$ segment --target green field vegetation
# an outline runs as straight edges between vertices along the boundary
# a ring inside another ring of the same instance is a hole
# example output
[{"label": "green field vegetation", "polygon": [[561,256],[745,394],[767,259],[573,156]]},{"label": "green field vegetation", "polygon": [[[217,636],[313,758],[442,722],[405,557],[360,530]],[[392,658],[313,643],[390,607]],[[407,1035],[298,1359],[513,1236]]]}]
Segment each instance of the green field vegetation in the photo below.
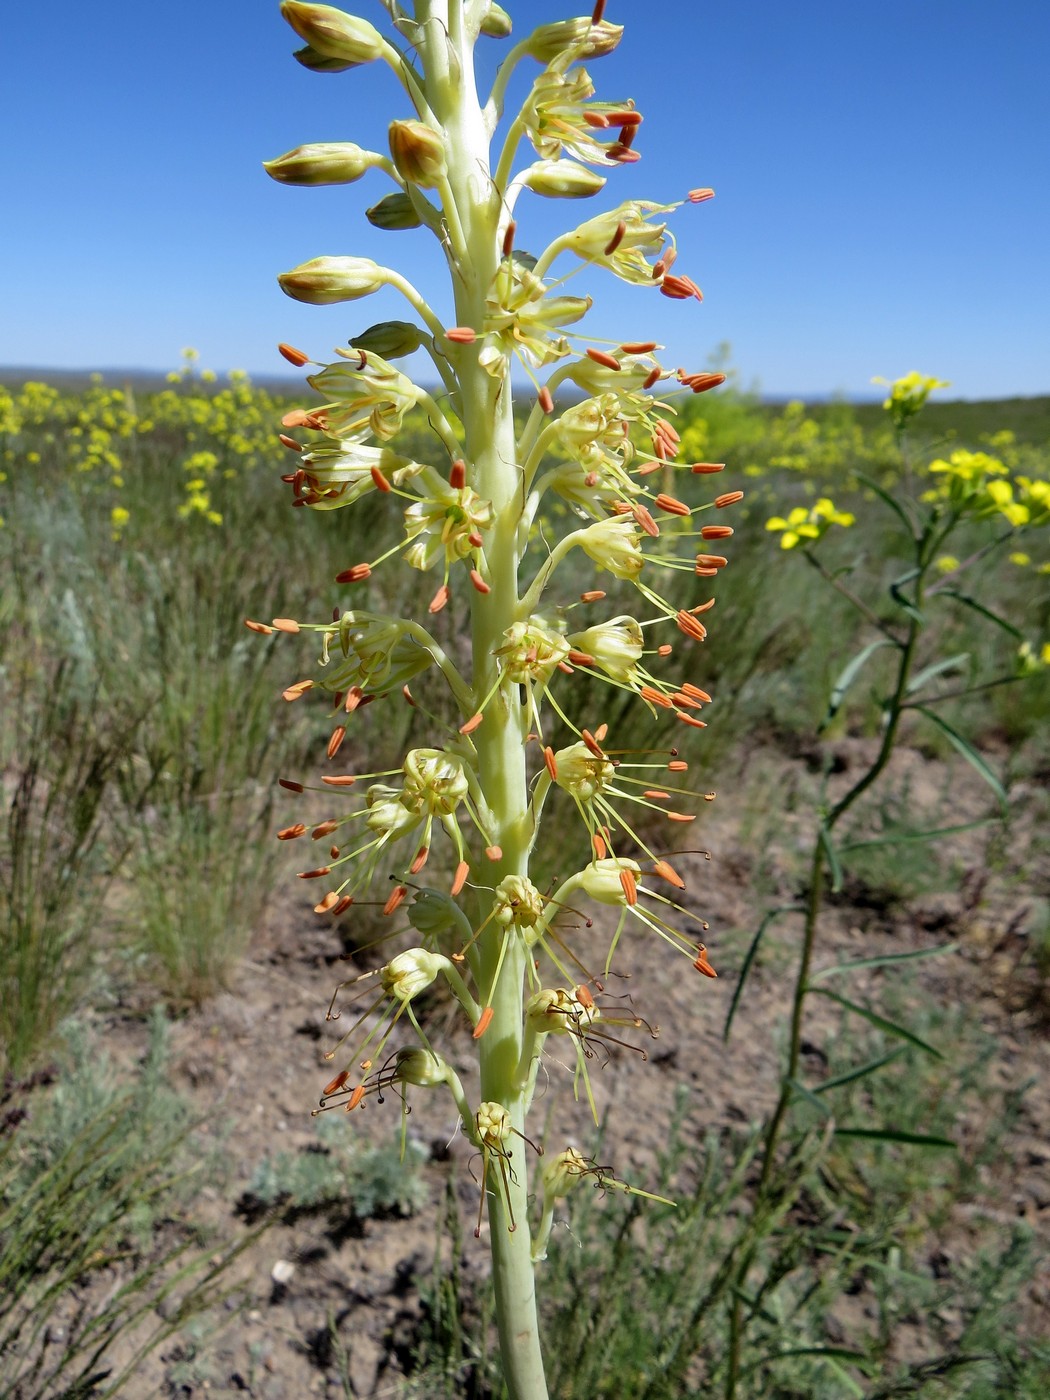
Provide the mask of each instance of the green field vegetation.
[{"label": "green field vegetation", "polygon": [[[167,1210],[186,1188],[167,1148],[185,1133],[185,1107],[157,1089],[160,1049],[152,1051],[141,1080],[118,1091],[100,1065],[92,1090],[84,1038],[112,1012],[177,1015],[231,986],[278,876],[272,835],[287,813],[275,777],[308,775],[331,730],[326,704],[279,698],[313,663],[301,639],[246,631],[245,618],[323,619],[349,595],[328,578],[400,537],[398,503],[374,491],[344,524],[291,506],[295,457],[276,441],[277,424],[292,405],[238,377],[211,384],[189,362],[168,387],[147,391],[95,382],[77,393],[34,382],[0,391],[0,1102],[0,1281],[6,1298],[32,1296],[34,1312],[0,1302],[0,1397],[107,1394],[118,1377],[102,1364],[110,1340],[139,1326],[193,1260],[176,1322],[214,1305],[221,1282],[200,1239],[172,1235]],[[834,1137],[811,1086],[786,1103],[766,1181],[763,1131],[727,1128],[710,1139],[700,1174],[678,1142],[667,1150],[661,1187],[684,1199],[677,1212],[618,1197],[580,1212],[575,1239],[552,1250],[548,1348],[558,1397],[665,1400],[703,1382],[734,1396],[1044,1396],[1050,1389],[1050,1355],[1016,1321],[1035,1264],[1033,1239],[1019,1226],[943,1284],[923,1266],[923,1234],[998,1144],[1012,1108],[981,1079],[987,1046],[977,1024],[960,1011],[865,1006],[868,1015],[847,1014],[828,1074],[875,1123],[895,1122],[899,1135],[871,1141]],[[719,490],[742,488],[708,641],[695,677],[716,696],[708,731],[685,730],[626,702],[603,716],[625,746],[674,741],[705,776],[725,784],[763,744],[830,770],[834,742],[883,735],[895,659],[870,645],[919,611],[901,740],[983,777],[1008,817],[1015,786],[1044,787],[1050,768],[1050,531],[1046,530],[1050,399],[929,404],[902,440],[880,406],[762,404],[734,386],[680,403],[681,461],[727,462]],[[906,901],[930,871],[929,849],[908,825],[906,794],[886,768],[815,869],[836,895]],[[467,1302],[442,1275],[429,1284],[418,1394],[489,1395],[482,1336],[462,1330]],[[928,609],[906,598],[910,541],[893,504],[968,482],[985,494],[927,566]],[[375,706],[359,712],[354,741],[378,772],[435,722],[425,711]],[[75,1287],[119,1259],[134,1261],[136,1287],[111,1296],[103,1318],[75,1317]],[[878,1315],[845,1342],[827,1321],[863,1277],[879,1297]],[[1035,920],[1023,960],[1033,1008],[1046,1015],[1050,933]],[[975,1098],[986,1103],[986,1129],[967,1157],[931,1151]],[[929,1354],[899,1363],[891,1345],[901,1316],[930,1315]],[[65,1319],[68,1354],[53,1375],[32,1351],[50,1310]],[[305,1186],[291,1164],[263,1169],[266,1201],[279,1198],[281,1172],[312,1201],[338,1192],[338,1176]],[[669,468],[653,488],[697,500],[710,481]],[[353,606],[385,610],[382,569],[353,593]],[[454,596],[434,627],[451,648],[466,615]],[[78,1063],[78,1113],[62,1128],[64,1069]],[[16,1204],[32,1179],[31,1204],[48,1250],[31,1241]],[[892,1082],[852,1072],[897,1054]],[[744,1228],[739,1207],[761,1176],[760,1211]],[[955,1047],[946,1062],[922,1054],[929,1038]],[[425,460],[431,443],[423,421],[409,450]],[[421,697],[439,722],[448,704],[438,692]],[[945,867],[954,859],[948,836],[932,845]],[[434,584],[420,573],[417,600],[425,610]],[[937,700],[936,718],[926,725],[918,704]],[[87,1167],[63,1150],[83,1143]]]}]

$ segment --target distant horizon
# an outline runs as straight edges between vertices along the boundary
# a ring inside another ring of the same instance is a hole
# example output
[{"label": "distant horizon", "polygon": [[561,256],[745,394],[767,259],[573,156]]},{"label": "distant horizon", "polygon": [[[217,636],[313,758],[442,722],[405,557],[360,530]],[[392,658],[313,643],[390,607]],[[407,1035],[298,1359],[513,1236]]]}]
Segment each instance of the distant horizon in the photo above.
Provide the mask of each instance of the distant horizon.
[{"label": "distant horizon", "polygon": [[[48,376],[65,381],[83,381],[85,388],[96,374],[104,380],[137,380],[149,386],[163,387],[177,369],[111,365],[88,368],[48,365],[0,365],[0,384],[34,381],[48,382]],[[850,392],[842,389],[810,390],[764,390],[759,382],[750,381],[734,367],[737,382],[730,384],[730,389],[768,405],[795,401],[823,404],[837,402],[859,405],[877,403],[885,398],[885,386],[875,386]],[[239,366],[223,369],[200,365],[216,376],[215,381],[200,381],[198,370],[194,380],[205,387],[222,387],[232,374],[246,373],[252,384],[275,392],[287,390],[290,394],[309,387],[302,374],[252,370]],[[944,407],[954,403],[989,403],[1050,398],[1050,389],[1045,393],[998,393],[986,395],[952,394],[949,386],[937,394],[936,402]],[[431,385],[424,376],[418,379],[422,387],[440,388],[436,380]]]}]

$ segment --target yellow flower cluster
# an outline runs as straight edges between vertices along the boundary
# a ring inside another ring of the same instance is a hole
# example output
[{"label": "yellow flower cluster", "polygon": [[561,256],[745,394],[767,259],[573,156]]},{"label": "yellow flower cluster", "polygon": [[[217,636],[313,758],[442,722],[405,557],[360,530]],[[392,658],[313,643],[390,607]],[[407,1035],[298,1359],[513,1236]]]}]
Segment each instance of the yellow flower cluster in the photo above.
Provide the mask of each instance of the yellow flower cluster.
[{"label": "yellow flower cluster", "polygon": [[837,510],[830,498],[822,497],[811,508],[797,507],[790,512],[786,519],[778,516],[767,519],[765,528],[769,531],[781,533],[781,548],[788,549],[817,542],[834,523],[846,528],[855,524],[855,516],[851,513]]},{"label": "yellow flower cluster", "polygon": [[922,410],[931,392],[940,388],[949,387],[949,382],[923,375],[915,370],[891,382],[876,376],[871,382],[888,385],[890,393],[882,405],[889,414],[898,430],[903,429],[909,420]]}]

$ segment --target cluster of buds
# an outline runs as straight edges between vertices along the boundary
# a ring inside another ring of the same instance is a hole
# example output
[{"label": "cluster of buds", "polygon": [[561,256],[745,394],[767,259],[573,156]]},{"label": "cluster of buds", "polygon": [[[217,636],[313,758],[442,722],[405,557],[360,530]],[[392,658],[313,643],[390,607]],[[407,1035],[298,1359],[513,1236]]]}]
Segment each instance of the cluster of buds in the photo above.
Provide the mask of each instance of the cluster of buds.
[{"label": "cluster of buds", "polygon": [[[320,1106],[352,1110],[410,1088],[447,1090],[481,1163],[482,1200],[512,1235],[528,1223],[525,1119],[549,1038],[574,1048],[574,1082],[596,1111],[588,1065],[656,1028],[604,988],[628,954],[628,928],[684,954],[701,977],[716,976],[704,946],[681,928],[708,925],[684,906],[686,880],[664,852],[665,836],[715,795],[683,786],[688,765],[673,747],[636,752],[611,746],[607,725],[589,716],[600,684],[637,697],[655,718],[698,729],[712,697],[694,681],[695,649],[667,668],[674,648],[705,641],[710,582],[727,566],[725,513],[743,494],[705,490],[722,463],[681,462],[674,401],[719,387],[725,376],[664,365],[656,339],[596,347],[579,333],[592,299],[564,294],[558,260],[594,266],[681,303],[701,301],[700,287],[677,269],[671,215],[712,195],[705,187],[672,204],[630,200],[586,220],[534,256],[520,247],[515,210],[521,196],[580,198],[598,193],[616,167],[636,161],[641,118],[632,101],[600,102],[584,64],[612,51],[623,32],[597,6],[592,16],[541,26],[511,49],[483,107],[462,77],[479,37],[507,38],[512,22],[497,4],[452,2],[448,27],[414,22],[400,3],[387,7],[412,56],[365,22],[327,6],[285,0],[281,10],[307,46],[295,55],[307,68],[330,73],[379,59],[401,81],[411,109],[389,125],[389,157],[346,143],[304,145],[266,165],[279,183],[309,186],[384,178],[394,186],[367,211],[376,228],[427,227],[451,266],[455,324],[448,325],[404,275],[364,257],[317,256],[278,279],[290,297],[317,304],[357,300],[385,287],[404,297],[413,319],[370,325],[326,364],[284,345],[284,358],[305,367],[319,402],[285,415],[281,440],[298,461],[285,475],[295,507],[328,511],[370,498],[391,511],[394,542],[341,569],[332,620],[248,623],[258,633],[313,633],[321,640],[317,673],[286,688],[287,700],[323,693],[335,722],[325,749],[330,766],[354,751],[353,716],[373,701],[416,705],[435,730],[396,767],[378,772],[326,771],[315,789],[348,808],[283,828],[281,839],[324,842],[325,859],[299,876],[325,882],[317,914],[343,918],[371,885],[388,876],[393,889],[381,907],[390,939],[405,934],[411,946],[349,984],[366,1003],[328,1058],[345,1057]],[[439,981],[448,986],[480,1051],[476,1090],[431,1046],[415,1003]],[[544,893],[528,877],[546,801],[570,803],[583,821],[572,874]],[[571,1149],[548,1159],[540,1175],[538,1257],[542,1257],[556,1202],[587,1175],[603,1188],[624,1184]],[[441,575],[424,620],[398,615],[388,561]],[[542,66],[495,159],[488,150],[514,69],[528,59]],[[470,641],[434,630],[458,579],[471,609]],[[443,720],[408,689],[413,682],[446,686],[457,714]],[[509,375],[516,357],[535,386],[523,418],[514,418]],[[428,391],[393,362],[415,353],[428,356],[441,387]],[[433,449],[398,453],[397,439],[425,421]],[[683,573],[701,596],[681,598],[674,587]],[[597,586],[579,594],[579,569],[593,569]],[[609,603],[604,585],[638,604]],[[526,140],[536,159],[514,168]],[[308,784],[284,778],[285,790],[303,795]],[[390,1048],[394,1034],[411,1031],[412,1043]],[[554,540],[559,513],[574,523]]]}]

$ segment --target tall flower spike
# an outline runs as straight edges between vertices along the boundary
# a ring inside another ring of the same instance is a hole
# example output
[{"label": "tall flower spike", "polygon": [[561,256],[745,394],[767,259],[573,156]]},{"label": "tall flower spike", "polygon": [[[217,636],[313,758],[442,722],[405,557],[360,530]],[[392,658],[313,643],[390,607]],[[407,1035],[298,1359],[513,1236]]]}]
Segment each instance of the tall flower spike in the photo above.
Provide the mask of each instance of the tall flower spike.
[{"label": "tall flower spike", "polygon": [[[587,264],[696,308],[701,288],[678,268],[670,221],[679,204],[630,199],[579,224],[532,256],[526,219],[535,202],[522,196],[586,198],[637,159],[641,118],[631,102],[599,99],[587,68],[621,41],[600,0],[588,15],[540,26],[510,45],[487,96],[478,94],[472,49],[479,33],[506,38],[511,18],[488,0],[436,9],[383,0],[394,42],[366,22],[325,5],[286,0],[282,10],[306,45],[296,56],[311,71],[335,73],[379,58],[403,88],[408,105],[388,119],[389,157],[338,142],[303,144],[269,165],[283,184],[349,184],[375,167],[395,184],[365,215],[377,230],[425,229],[451,272],[451,302],[439,316],[411,280],[377,260],[335,253],[307,261],[279,279],[289,296],[318,304],[352,302],[389,287],[408,303],[407,319],[377,321],[320,364],[290,346],[281,353],[308,372],[316,400],[283,418],[284,478],[296,509],[372,508],[335,583],[353,591],[320,624],[286,616],[247,625],[261,635],[312,635],[321,651],[318,667],[285,687],[286,700],[328,703],[327,767],[318,785],[281,780],[301,807],[282,823],[278,838],[316,852],[300,871],[318,916],[338,919],[378,878],[382,936],[413,945],[336,989],[329,1017],[348,994],[354,1005],[322,1107],[354,1108],[412,1088],[448,1087],[464,1131],[481,1156],[481,1220],[488,1209],[503,1376],[511,1400],[545,1396],[536,1317],[525,1133],[542,1057],[572,1047],[575,1080],[595,1108],[589,1072],[627,1032],[650,1029],[625,999],[611,998],[601,979],[626,950],[628,921],[686,954],[701,977],[715,974],[704,947],[681,933],[686,878],[630,812],[685,824],[696,811],[675,749],[613,750],[606,724],[585,721],[574,671],[640,698],[656,719],[702,727],[708,693],[664,664],[682,636],[702,642],[713,598],[672,595],[669,585],[716,577],[737,492],[706,493],[692,478],[721,470],[721,463],[682,463],[673,398],[713,390],[724,376],[664,367],[655,339],[604,340],[585,332],[591,297],[569,295],[566,279]],[[416,1008],[429,987],[444,980],[470,1032],[479,1067],[473,1098],[430,1042]],[[583,818],[578,871],[542,892],[529,875],[545,804],[569,796]],[[385,696],[412,706],[413,746],[402,759],[381,758],[357,771],[356,715]],[[566,1153],[541,1179],[540,1256],[558,1199],[582,1176],[628,1191],[606,1169]],[[392,578],[395,563],[436,574],[421,620],[398,614],[401,600],[416,595]],[[646,604],[579,615],[606,594],[580,575],[595,572],[631,586]],[[491,150],[517,65],[537,61],[523,106]],[[510,369],[517,358],[532,386],[516,422]],[[439,672],[457,715],[428,708],[427,685]],[[409,355],[428,355],[439,392],[414,382]],[[576,739],[548,744],[552,712]],[[1036,501],[1016,483],[1006,509]],[[395,1032],[412,1030],[415,1042],[393,1050]],[[323,812],[304,812],[316,791],[326,794]],[[697,186],[687,202],[704,203],[711,191]]]}]

